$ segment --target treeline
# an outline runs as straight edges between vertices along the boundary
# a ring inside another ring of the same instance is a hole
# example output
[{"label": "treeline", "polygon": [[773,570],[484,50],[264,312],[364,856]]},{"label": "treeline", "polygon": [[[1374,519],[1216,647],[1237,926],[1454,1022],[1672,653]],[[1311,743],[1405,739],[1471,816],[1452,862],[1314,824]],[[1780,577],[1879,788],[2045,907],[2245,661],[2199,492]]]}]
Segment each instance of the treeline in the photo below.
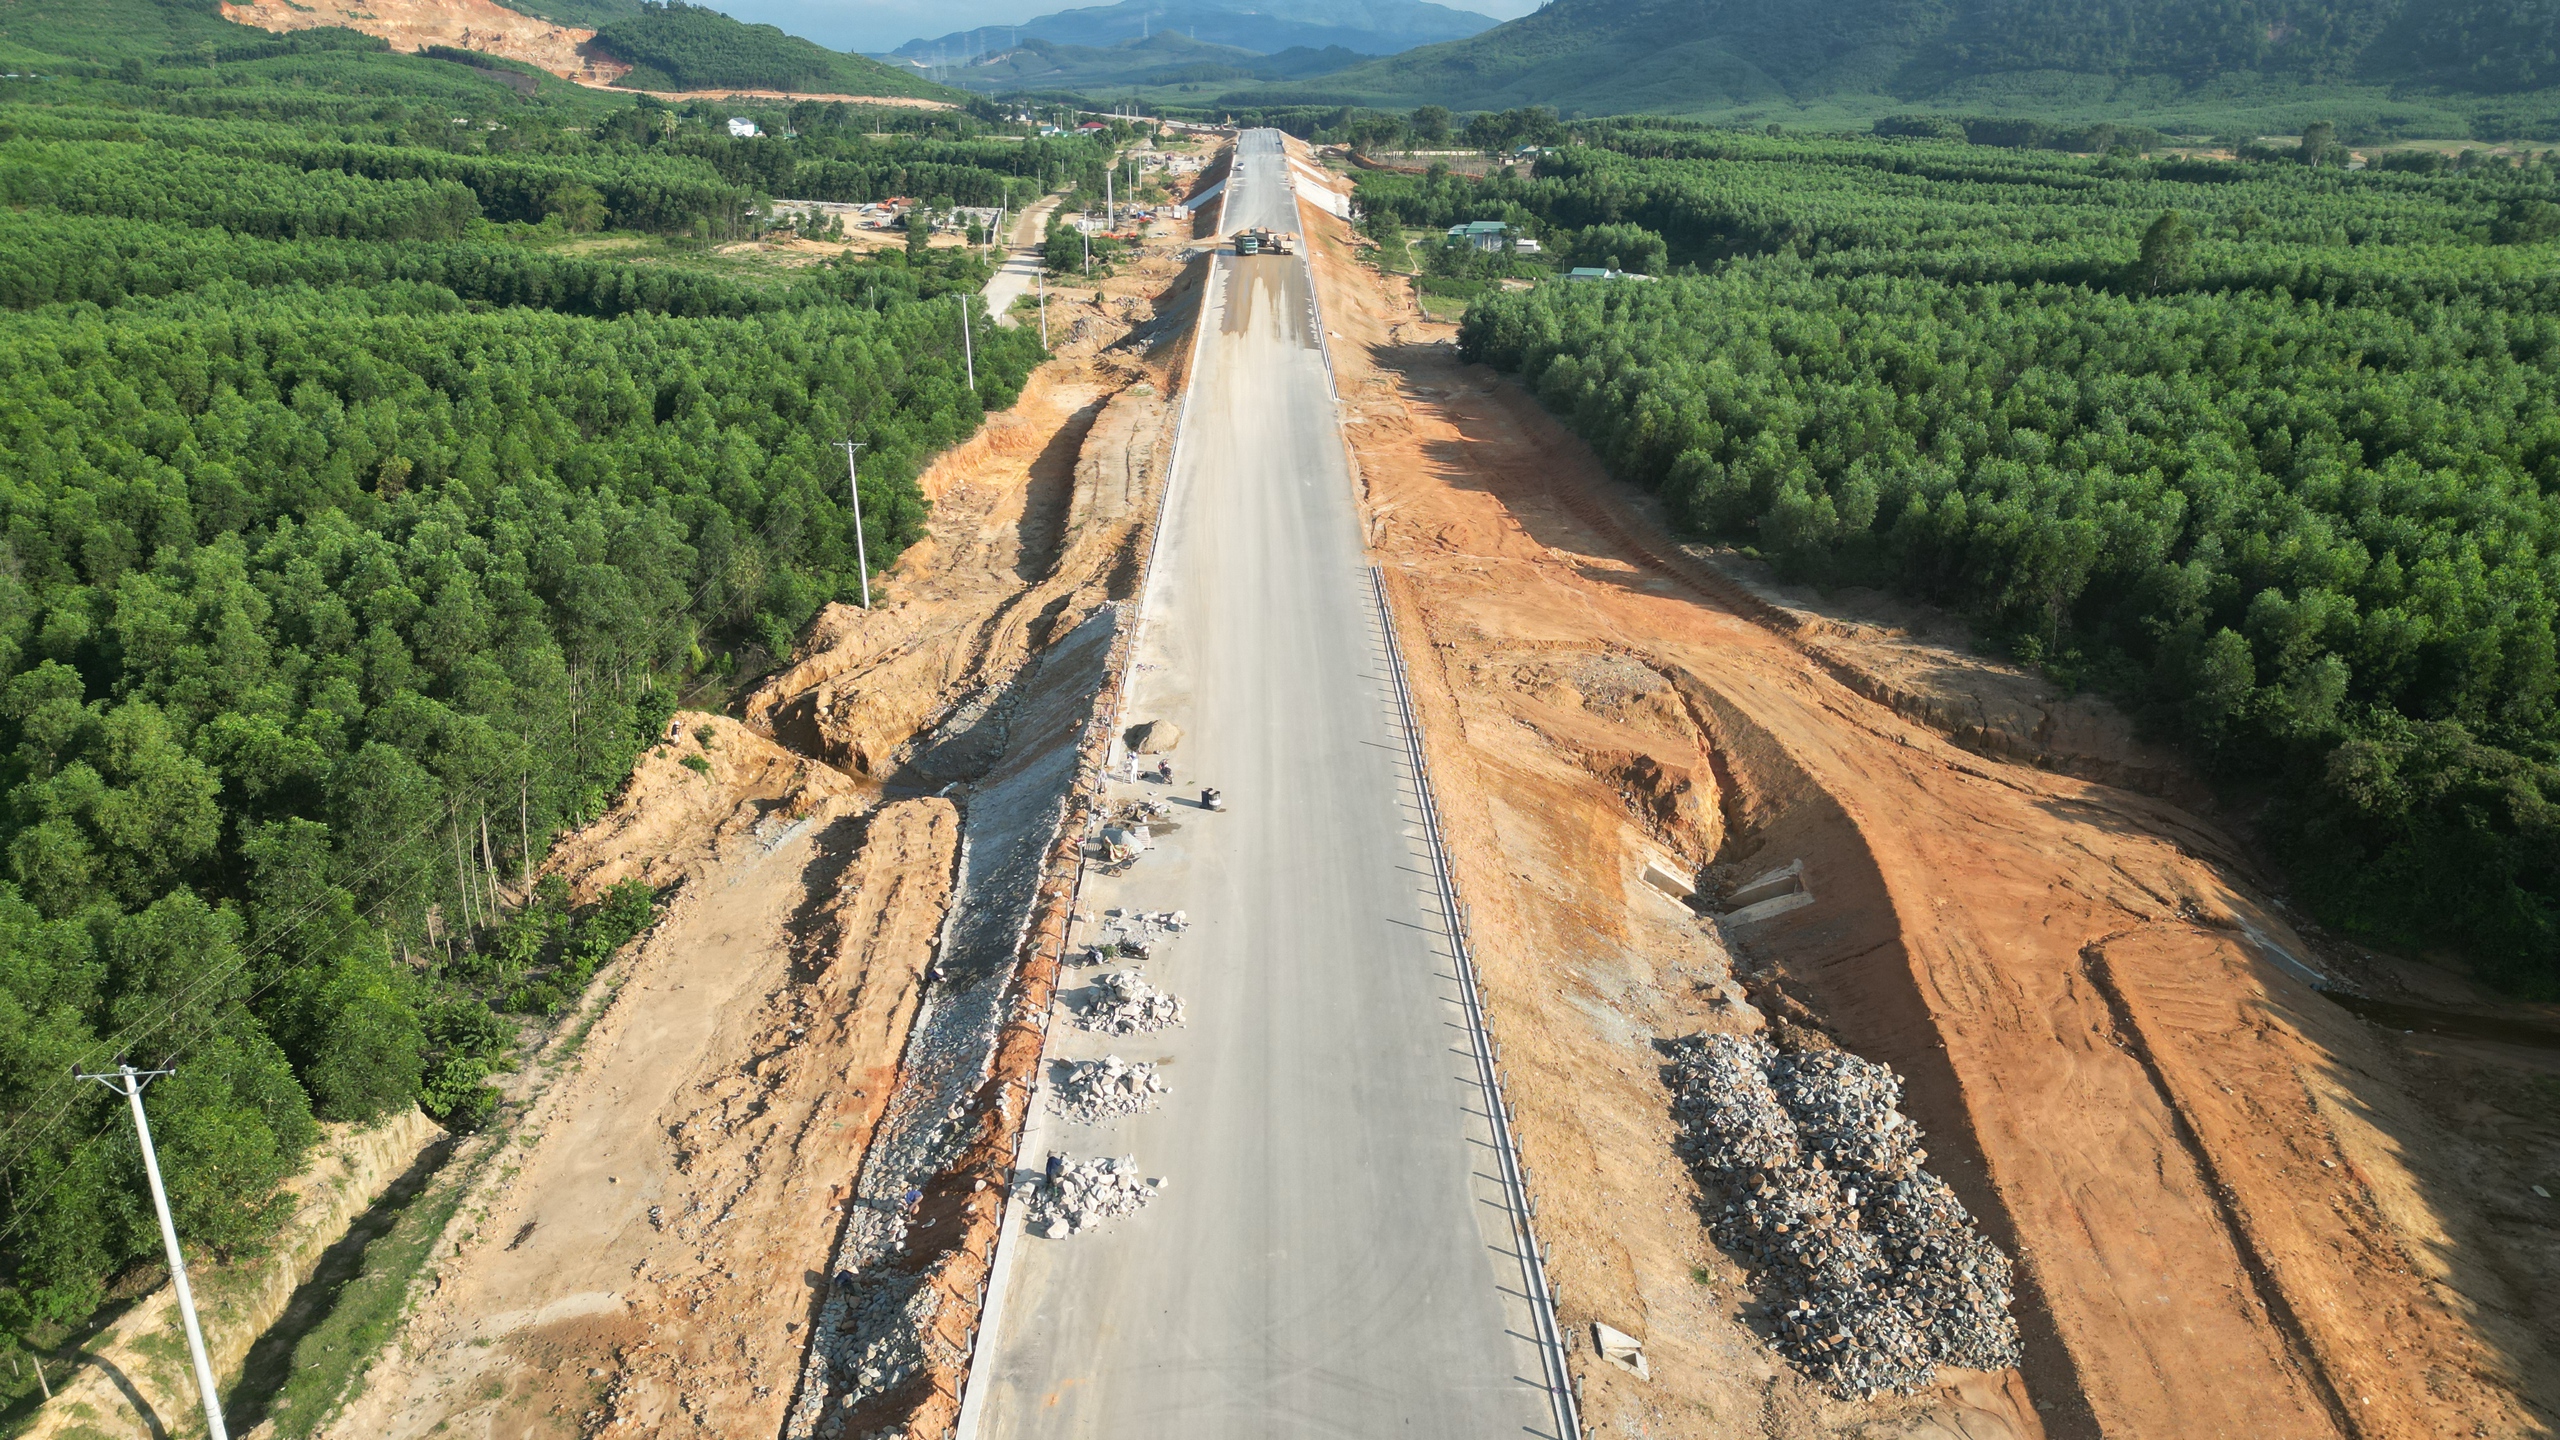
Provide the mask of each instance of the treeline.
[{"label": "treeline", "polygon": [[1539,157],[1532,174],[1473,181],[1452,173],[1363,175],[1360,203],[1373,214],[1421,228],[1494,218],[1564,242],[1590,226],[1631,226],[1660,241],[1670,266],[1712,266],[1751,257],[1789,257],[1824,274],[1918,274],[1966,282],[2059,283],[2115,289],[2129,283],[2124,261],[2152,217],[2175,208],[2196,236],[2181,282],[2191,289],[2273,289],[2329,303],[2411,303],[2484,288],[2502,304],[2534,304],[2552,292],[2549,270],[2524,246],[2560,233],[2553,166],[2488,166],[2440,175],[2189,160],[2085,162],[2048,152],[1837,138],[1776,138],[1725,131],[1625,130],[1608,136],[1611,148],[1573,147]]},{"label": "treeline", "polygon": [[2420,177],[2295,165],[2147,165],[1895,143],[1688,138],[1684,160],[1577,150],[1541,163],[1534,181],[1363,183],[1363,204],[1432,218],[1502,205],[1557,227],[1631,222],[1663,236],[1687,272],[1650,285],[1558,285],[1479,298],[1461,332],[1466,354],[1518,374],[1624,476],[1659,492],[1688,525],[1750,545],[1800,578],[1890,586],[1966,611],[2018,656],[2119,697],[2222,775],[2263,790],[2297,890],[2332,921],[2408,944],[2457,947],[2503,985],[2560,994],[2560,671],[2553,630],[2560,574],[2560,250],[2550,167]]},{"label": "treeline", "polygon": [[644,266],[555,254],[497,242],[417,243],[396,246],[335,240],[271,241],[226,232],[87,215],[27,214],[0,228],[0,306],[16,310],[72,301],[111,308],[134,301],[187,293],[228,281],[250,286],[368,286],[397,281],[444,288],[461,301],[602,317],[645,311],[688,317],[740,316],[793,308],[817,298],[816,287],[758,285],[672,266]]},{"label": "treeline", "polygon": [[[841,183],[1028,186],[1105,155],[1096,145],[1004,146],[976,118],[947,116],[874,140],[875,112],[822,111],[807,140],[728,142],[721,111],[494,83],[473,67],[312,39],[258,40],[188,7],[105,0],[12,23],[13,46],[67,35],[118,61],[29,64],[50,78],[0,90],[0,640],[0,1351],[52,1348],[160,1252],[130,1128],[113,1096],[68,1076],[116,1060],[178,1068],[147,1097],[182,1237],[200,1264],[256,1250],[288,1208],[278,1192],[326,1120],[362,1120],[415,1104],[457,1129],[481,1123],[526,1025],[569,1002],[601,962],[650,921],[652,896],[628,885],[582,909],[534,875],[554,836],[599,814],[691,686],[715,689],[781,654],[821,604],[860,593],[855,506],[875,568],[922,534],[921,466],[1013,398],[1040,354],[1036,332],[986,326],[983,257],[943,250],[758,272],[701,243],[755,230],[772,171],[723,160],[777,148],[789,167],[887,165]],[[864,443],[858,501],[833,442]],[[35,1390],[25,1364],[0,1372],[6,1404]],[[965,308],[978,326],[971,388],[959,329]],[[573,232],[626,232],[583,254]]]},{"label": "treeline", "polygon": [[[1111,151],[1093,140],[1005,141],[835,135],[747,140],[650,130],[657,140],[565,146],[554,154],[324,140],[272,126],[232,128],[199,120],[68,126],[0,119],[15,135],[0,143],[0,198],[14,205],[210,228],[258,238],[442,241],[464,237],[474,220],[530,224],[558,216],[577,229],[617,228],[718,240],[748,233],[762,198],[864,202],[906,195],[936,204],[1021,205],[1067,183],[1099,186]],[[0,117],[26,113],[0,106]]]},{"label": "treeline", "polygon": [[1971,144],[2020,149],[2047,149],[2081,153],[2107,154],[2120,150],[2141,152],[2163,147],[2167,138],[2149,127],[2108,123],[2064,125],[2025,117],[1907,114],[1882,117],[1872,123],[1873,134],[1884,137],[1963,140]]},{"label": "treeline", "polygon": [[727,87],[815,91],[869,95],[953,97],[954,93],[866,57],[832,51],[770,25],[741,23],[716,10],[672,0],[643,0],[640,15],[599,26],[594,44],[637,68],[618,83],[636,89],[683,91]]}]

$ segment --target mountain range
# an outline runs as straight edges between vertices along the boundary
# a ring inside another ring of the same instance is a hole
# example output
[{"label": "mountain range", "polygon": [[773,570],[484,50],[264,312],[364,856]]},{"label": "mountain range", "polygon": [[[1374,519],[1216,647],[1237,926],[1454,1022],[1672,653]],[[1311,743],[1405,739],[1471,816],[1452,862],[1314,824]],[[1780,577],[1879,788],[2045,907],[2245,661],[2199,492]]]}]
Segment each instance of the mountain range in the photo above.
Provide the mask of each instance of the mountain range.
[{"label": "mountain range", "polygon": [[1254,8],[1243,0],[1125,0],[1118,4],[1059,11],[1014,25],[953,32],[936,38],[911,40],[891,53],[898,59],[924,65],[956,65],[1012,50],[1031,40],[1102,50],[1174,31],[1200,43],[1265,55],[1296,49],[1320,52],[1334,46],[1365,56],[1389,55],[1416,47],[1475,36],[1497,25],[1491,17],[1422,0],[1306,0],[1281,12]]},{"label": "mountain range", "polygon": [[1228,100],[1346,102],[1401,107],[1437,103],[1460,111],[1546,104],[1569,113],[1621,113],[1650,108],[1686,111],[1845,94],[1923,97],[1991,80],[2065,93],[2084,76],[2192,87],[2248,83],[2422,85],[2472,94],[2521,91],[2560,83],[2560,5],[2548,0],[1828,0],[1557,0],[1530,15],[1467,38],[1370,61],[1311,82]]},{"label": "mountain range", "polygon": [[1061,44],[1035,38],[975,57],[963,65],[923,69],[945,85],[989,95],[1039,90],[1094,92],[1125,87],[1291,80],[1336,72],[1372,57],[1338,46],[1315,49],[1299,46],[1271,54],[1194,40],[1176,30],[1102,47]]}]

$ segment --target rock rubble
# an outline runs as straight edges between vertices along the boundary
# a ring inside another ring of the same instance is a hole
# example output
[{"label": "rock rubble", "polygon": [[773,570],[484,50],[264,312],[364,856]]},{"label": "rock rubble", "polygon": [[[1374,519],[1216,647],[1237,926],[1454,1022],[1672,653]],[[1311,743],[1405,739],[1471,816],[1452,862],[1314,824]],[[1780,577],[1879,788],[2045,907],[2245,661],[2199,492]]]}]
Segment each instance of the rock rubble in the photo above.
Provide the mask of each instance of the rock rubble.
[{"label": "rock rubble", "polygon": [[1093,1124],[1105,1119],[1137,1114],[1154,1108],[1167,1088],[1154,1063],[1125,1061],[1116,1055],[1095,1060],[1064,1062],[1063,1071],[1049,1094],[1051,1112],[1080,1123]]},{"label": "rock rubble", "polygon": [[1150,986],[1135,969],[1105,973],[1096,978],[1092,995],[1075,1015],[1078,1025],[1086,1030],[1115,1035],[1150,1033],[1183,1024],[1183,1003],[1179,998]]},{"label": "rock rubble", "polygon": [[1115,908],[1106,911],[1094,943],[1084,950],[1081,957],[1085,964],[1098,964],[1119,958],[1147,959],[1161,946],[1187,928],[1187,915],[1182,911],[1144,912]]},{"label": "rock rubble", "polygon": [[1709,1229],[1719,1245],[1752,1265],[1763,1288],[1777,1293],[1769,1312],[1774,1347],[1845,1397],[1914,1392],[1930,1384],[1939,1366],[1997,1371],[2019,1361],[2009,1259],[1983,1235],[1948,1185],[1924,1169],[1920,1129],[1899,1112],[1900,1080],[1890,1068],[1838,1051],[1783,1052],[1756,1036],[1710,1035],[1679,1041],[1673,1052],[1675,1104],[1684,1132],[1680,1145],[1711,1198]]},{"label": "rock rubble", "polygon": [[1056,1180],[1042,1179],[1034,1183],[1025,1224],[1030,1231],[1056,1240],[1113,1220],[1125,1219],[1145,1207],[1166,1184],[1165,1178],[1141,1178],[1131,1156],[1080,1161],[1065,1165]]}]

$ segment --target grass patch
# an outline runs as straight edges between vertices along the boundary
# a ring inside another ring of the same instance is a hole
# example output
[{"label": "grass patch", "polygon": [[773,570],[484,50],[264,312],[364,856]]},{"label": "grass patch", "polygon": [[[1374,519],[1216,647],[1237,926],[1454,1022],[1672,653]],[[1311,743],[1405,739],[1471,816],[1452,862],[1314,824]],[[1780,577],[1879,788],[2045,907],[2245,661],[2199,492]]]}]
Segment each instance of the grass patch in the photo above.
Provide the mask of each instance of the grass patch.
[{"label": "grass patch", "polygon": [[1467,315],[1467,302],[1454,295],[1433,295],[1427,290],[1416,290],[1412,297],[1423,309],[1423,314],[1435,320],[1447,320],[1451,323],[1456,323]]},{"label": "grass patch", "polygon": [[[466,1194],[469,1176],[441,1170],[436,1156],[396,1184],[326,1257],[277,1328],[254,1350],[225,1408],[244,1431],[263,1419],[272,1421],[275,1440],[298,1440],[313,1433],[354,1392],[371,1364],[393,1337],[405,1313],[408,1294]],[[283,1338],[306,1299],[320,1314],[290,1342]]]}]

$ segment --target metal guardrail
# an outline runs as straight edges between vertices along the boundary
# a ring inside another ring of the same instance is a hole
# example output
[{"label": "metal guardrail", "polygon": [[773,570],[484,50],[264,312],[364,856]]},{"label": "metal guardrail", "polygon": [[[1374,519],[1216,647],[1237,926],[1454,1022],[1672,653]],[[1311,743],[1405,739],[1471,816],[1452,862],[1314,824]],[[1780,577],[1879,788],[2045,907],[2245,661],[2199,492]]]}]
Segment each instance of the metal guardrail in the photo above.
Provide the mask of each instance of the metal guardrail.
[{"label": "metal guardrail", "polygon": [[1581,1440],[1582,1435],[1563,1335],[1535,1230],[1525,1164],[1518,1152],[1473,952],[1467,907],[1461,899],[1445,844],[1440,810],[1429,775],[1406,667],[1380,567],[1371,566],[1370,576],[1415,788],[1431,850],[1435,884],[1452,947],[1456,973],[1502,1181],[1509,1202],[1507,1207],[1558,1432],[1566,1440]]}]

